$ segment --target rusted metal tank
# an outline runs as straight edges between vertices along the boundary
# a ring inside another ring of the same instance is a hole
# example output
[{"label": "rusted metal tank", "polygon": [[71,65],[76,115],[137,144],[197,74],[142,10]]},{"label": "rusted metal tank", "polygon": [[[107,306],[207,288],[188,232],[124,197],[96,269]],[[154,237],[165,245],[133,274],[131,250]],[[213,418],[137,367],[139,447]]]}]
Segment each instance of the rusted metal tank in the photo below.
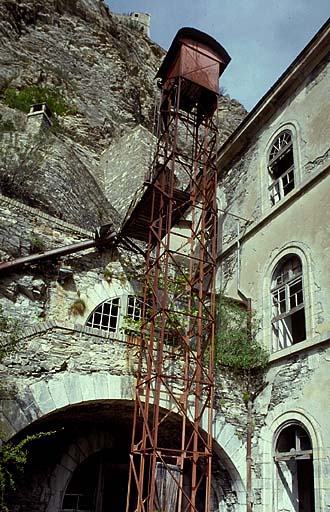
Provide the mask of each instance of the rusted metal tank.
[{"label": "rusted metal tank", "polygon": [[231,59],[225,49],[214,39],[210,36],[194,28],[184,27],[178,31],[161,66],[155,78],[160,78],[162,86],[166,89],[170,88],[175,80],[181,78],[180,108],[188,112],[198,103],[209,112],[219,91],[219,78],[227,66]]}]

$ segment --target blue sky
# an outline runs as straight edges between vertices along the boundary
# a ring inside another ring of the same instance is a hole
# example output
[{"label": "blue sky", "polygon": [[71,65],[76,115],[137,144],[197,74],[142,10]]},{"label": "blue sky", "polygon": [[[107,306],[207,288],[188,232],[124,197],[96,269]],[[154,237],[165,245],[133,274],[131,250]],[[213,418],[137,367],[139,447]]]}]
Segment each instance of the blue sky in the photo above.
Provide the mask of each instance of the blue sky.
[{"label": "blue sky", "polygon": [[151,14],[151,38],[164,48],[168,48],[176,33],[182,26],[191,26],[208,33],[223,45],[233,59],[221,79],[221,84],[232,97],[240,101],[249,111],[283,72],[319,29],[330,15],[330,0],[105,0],[112,12],[127,13],[133,11],[147,12]]}]

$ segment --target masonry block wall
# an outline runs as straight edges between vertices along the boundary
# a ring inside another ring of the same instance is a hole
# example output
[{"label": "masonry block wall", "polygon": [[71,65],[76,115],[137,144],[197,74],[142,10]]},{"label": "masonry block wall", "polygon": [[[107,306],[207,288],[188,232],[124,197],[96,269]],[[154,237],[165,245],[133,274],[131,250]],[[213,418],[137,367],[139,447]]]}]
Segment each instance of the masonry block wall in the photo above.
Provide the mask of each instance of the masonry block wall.
[{"label": "masonry block wall", "polygon": [[[296,504],[310,498],[300,497],[294,482],[300,475],[285,462],[275,462],[277,436],[284,426],[299,425],[308,432],[313,448],[315,510],[321,511],[330,507],[327,479],[330,448],[327,433],[330,427],[330,416],[324,402],[330,390],[329,371],[330,318],[329,313],[330,264],[326,255],[329,250],[328,190],[330,186],[329,102],[324,100],[328,94],[330,79],[329,58],[320,51],[308,75],[295,82],[296,88],[277,97],[276,87],[267,96],[257,124],[249,132],[249,138],[243,139],[240,151],[234,152],[234,145],[220,152],[219,161],[220,174],[218,196],[220,210],[219,223],[219,285],[225,294],[235,298],[250,297],[260,327],[257,337],[270,353],[270,364],[265,376],[266,385],[255,401],[254,460],[254,510],[296,510]],[[284,486],[292,491],[291,501]],[[292,267],[292,261],[299,262],[297,269]],[[285,79],[290,79],[290,68]],[[295,335],[300,328],[303,334]],[[299,60],[297,66],[304,64]]]}]

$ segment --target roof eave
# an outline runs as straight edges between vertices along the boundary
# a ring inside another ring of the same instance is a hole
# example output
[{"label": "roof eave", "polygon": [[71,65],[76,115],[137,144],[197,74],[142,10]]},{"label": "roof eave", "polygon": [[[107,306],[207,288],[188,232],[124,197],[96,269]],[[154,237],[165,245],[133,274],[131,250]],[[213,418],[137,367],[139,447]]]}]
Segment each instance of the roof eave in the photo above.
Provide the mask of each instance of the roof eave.
[{"label": "roof eave", "polygon": [[261,125],[268,121],[278,109],[288,98],[303,82],[310,73],[322,60],[329,53],[330,37],[330,20],[328,19],[318,32],[292,63],[268,91],[260,100],[237,128],[228,138],[219,150],[217,160],[219,171],[222,172],[226,170],[232,160],[239,156],[247,144],[251,142],[251,138],[260,130]]}]

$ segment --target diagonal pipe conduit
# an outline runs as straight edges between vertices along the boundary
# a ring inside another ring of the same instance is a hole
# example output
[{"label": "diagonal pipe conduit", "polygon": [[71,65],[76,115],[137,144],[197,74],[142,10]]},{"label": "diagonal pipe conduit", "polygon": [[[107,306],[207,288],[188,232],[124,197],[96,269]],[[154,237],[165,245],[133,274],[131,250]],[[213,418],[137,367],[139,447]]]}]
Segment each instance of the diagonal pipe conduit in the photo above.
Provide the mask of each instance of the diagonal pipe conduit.
[{"label": "diagonal pipe conduit", "polygon": [[98,230],[96,230],[95,239],[92,239],[62,247],[60,247],[31,255],[18,258],[14,260],[0,263],[0,273],[18,268],[24,265],[38,262],[44,260],[54,258],[71,254],[91,248],[107,245],[109,246],[114,245],[116,238],[116,233],[113,231],[106,230],[105,235],[100,237],[100,230],[102,234],[102,227]]}]

